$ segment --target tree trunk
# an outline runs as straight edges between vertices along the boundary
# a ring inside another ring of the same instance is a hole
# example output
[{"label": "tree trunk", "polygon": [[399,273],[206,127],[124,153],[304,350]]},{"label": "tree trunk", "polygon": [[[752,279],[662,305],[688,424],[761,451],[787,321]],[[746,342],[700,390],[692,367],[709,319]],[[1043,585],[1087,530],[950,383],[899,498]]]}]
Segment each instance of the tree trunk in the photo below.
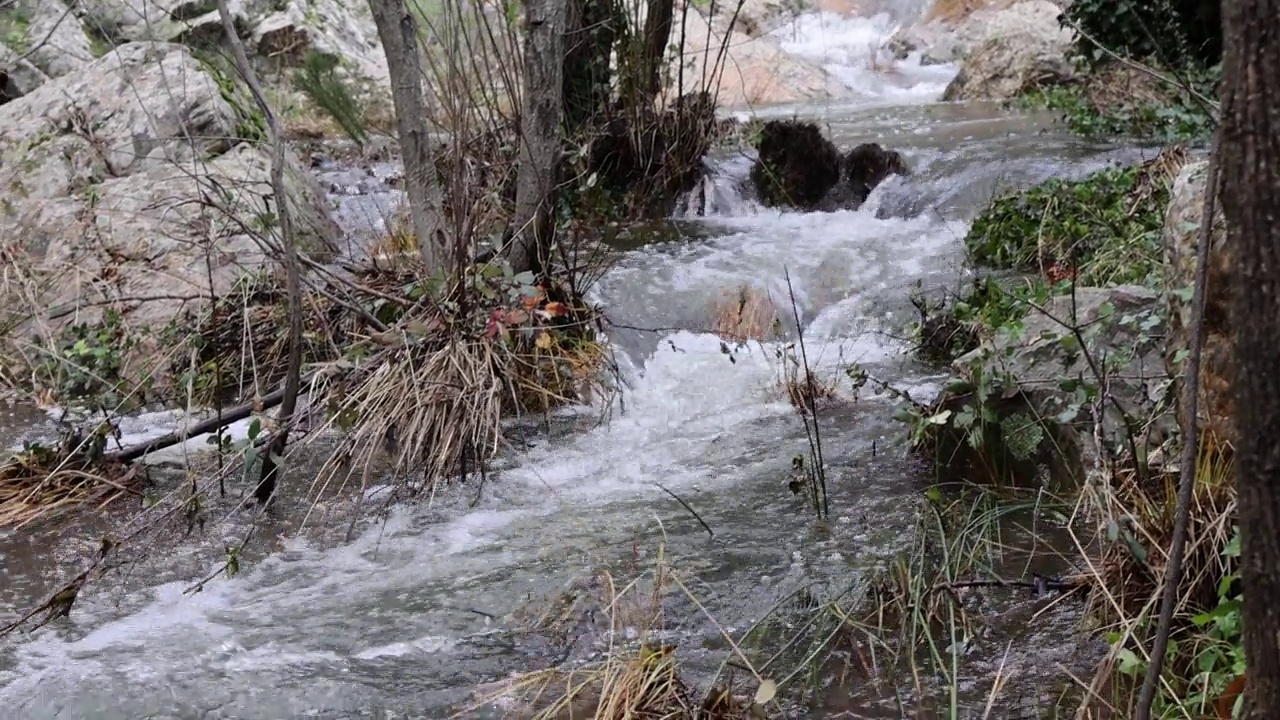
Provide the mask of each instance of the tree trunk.
[{"label": "tree trunk", "polygon": [[1222,199],[1228,243],[1234,255],[1233,308],[1236,350],[1235,391],[1237,439],[1235,464],[1241,534],[1244,641],[1248,665],[1247,698],[1248,717],[1269,720],[1280,717],[1280,587],[1280,475],[1280,445],[1273,436],[1280,428],[1280,208],[1280,28],[1280,0],[1237,0],[1222,5],[1225,44],[1221,145]]},{"label": "tree trunk", "polygon": [[405,185],[413,224],[423,262],[429,271],[438,269],[441,251],[447,246],[443,220],[443,196],[430,155],[426,105],[423,87],[418,25],[403,0],[369,0],[369,5],[387,58],[400,145],[404,166]]},{"label": "tree trunk", "polygon": [[612,74],[611,57],[618,35],[620,16],[615,0],[568,0],[564,52],[563,103],[566,129],[571,136],[585,128],[592,120],[606,115],[610,98]]},{"label": "tree trunk", "polygon": [[674,0],[648,0],[644,33],[644,56],[642,60],[640,84],[641,98],[647,104],[652,103],[662,88],[663,61],[670,37],[674,14]]},{"label": "tree trunk", "polygon": [[562,146],[561,127],[563,92],[564,35],[567,0],[529,0],[526,9],[527,32],[525,46],[523,99],[521,113],[521,151],[517,179],[517,193],[510,261],[515,272],[544,270],[555,228],[554,218],[556,195]]}]

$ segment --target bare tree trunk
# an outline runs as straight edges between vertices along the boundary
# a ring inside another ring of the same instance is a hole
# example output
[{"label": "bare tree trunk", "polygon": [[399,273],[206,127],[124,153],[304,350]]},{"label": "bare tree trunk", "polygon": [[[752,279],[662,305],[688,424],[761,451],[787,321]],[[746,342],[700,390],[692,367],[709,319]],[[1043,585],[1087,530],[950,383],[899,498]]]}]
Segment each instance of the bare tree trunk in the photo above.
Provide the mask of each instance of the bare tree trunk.
[{"label": "bare tree trunk", "polygon": [[612,89],[611,54],[617,41],[621,17],[615,0],[569,0],[566,4],[566,22],[564,55],[563,100],[566,130],[571,135],[582,130],[594,119],[602,118],[607,112]]},{"label": "bare tree trunk", "polygon": [[1280,602],[1280,482],[1280,445],[1274,436],[1280,429],[1280,210],[1276,200],[1280,197],[1280,42],[1277,37],[1280,0],[1238,0],[1222,3],[1225,46],[1222,121],[1222,200],[1227,229],[1227,246],[1233,250],[1233,320],[1236,346],[1235,417],[1237,443],[1235,463],[1242,550],[1243,630],[1248,667],[1246,717],[1269,720],[1280,717]]},{"label": "bare tree trunk", "polygon": [[640,85],[641,98],[646,104],[646,111],[661,90],[662,82],[663,61],[670,37],[674,14],[674,0],[648,0],[644,33],[644,55],[642,59]]},{"label": "bare tree trunk", "polygon": [[397,119],[399,141],[404,164],[405,182],[412,220],[423,262],[430,271],[439,267],[440,251],[447,246],[443,220],[443,194],[430,157],[427,122],[427,110],[423,87],[418,24],[403,0],[369,0],[369,5],[387,58],[392,87],[392,97]]},{"label": "bare tree trunk", "polygon": [[513,270],[544,270],[555,228],[554,216],[562,146],[561,127],[563,104],[563,76],[566,0],[529,0],[526,9],[527,34],[525,43],[523,99],[521,113],[521,152],[517,180],[517,195],[510,260]]},{"label": "bare tree trunk", "polygon": [[265,116],[272,146],[271,180],[286,274],[289,320],[289,352],[282,400],[277,419],[279,428],[263,455],[259,481],[254,493],[256,501],[266,505],[274,495],[300,386],[303,323],[302,318],[302,296],[299,264],[287,191],[284,181],[286,143],[282,129],[266,98],[241,42],[226,0],[217,0],[220,18],[238,70],[247,84],[256,103]]}]

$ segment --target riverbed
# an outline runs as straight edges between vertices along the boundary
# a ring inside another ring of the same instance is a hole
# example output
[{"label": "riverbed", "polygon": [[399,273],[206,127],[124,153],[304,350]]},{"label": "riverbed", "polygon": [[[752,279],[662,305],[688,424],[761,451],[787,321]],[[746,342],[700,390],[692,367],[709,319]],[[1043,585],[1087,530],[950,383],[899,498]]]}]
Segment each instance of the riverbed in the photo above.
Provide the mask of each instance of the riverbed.
[{"label": "riverbed", "polygon": [[[856,399],[841,373],[852,364],[925,400],[942,377],[907,356],[912,291],[955,289],[965,276],[961,241],[974,214],[1001,188],[1026,186],[1054,176],[1076,176],[1143,155],[1138,149],[1086,143],[1052,127],[1048,120],[988,105],[956,106],[936,102],[956,67],[902,65],[890,81],[863,67],[843,66],[839,42],[865,42],[865,24],[885,20],[832,18],[801,26],[792,52],[814,54],[821,47],[860,95],[848,102],[767,109],[761,115],[814,117],[842,148],[870,140],[903,153],[913,173],[882,184],[862,209],[829,213],[778,212],[758,206],[743,187],[751,157],[727,150],[712,158],[714,191],[702,214],[673,218],[661,241],[619,251],[616,265],[592,291],[614,323],[610,339],[621,367],[622,396],[605,423],[580,421],[575,432],[536,435],[477,489],[466,485],[364,522],[350,543],[286,537],[276,552],[193,594],[185,593],[213,561],[194,555],[193,566],[84,595],[70,617],[0,643],[0,705],[6,717],[44,718],[441,718],[458,709],[476,687],[547,662],[554,654],[536,642],[503,634],[504,619],[604,568],[619,576],[652,568],[657,555],[697,580],[698,598],[719,627],[684,602],[669,631],[691,678],[707,677],[725,656],[719,630],[742,631],[802,584],[818,596],[843,592],[910,545],[926,473],[906,451],[904,429],[891,419],[895,401],[864,389]],[[711,328],[710,302],[742,283],[760,286],[786,307],[793,291],[812,366],[843,384],[845,397],[821,416],[832,518],[820,531],[805,500],[787,490],[793,459],[809,452],[805,425],[779,389],[778,345],[755,345],[727,354]],[[65,558],[67,551],[0,534],[7,590],[0,594],[0,618],[22,612],[49,583],[20,581],[19,574],[41,575],[41,559]],[[42,415],[0,416],[0,438],[9,442],[41,425]],[[389,191],[338,199],[348,220],[396,195]],[[848,708],[847,692],[832,704],[853,717],[887,717],[884,707]],[[697,514],[696,518],[666,491],[680,496]]]}]

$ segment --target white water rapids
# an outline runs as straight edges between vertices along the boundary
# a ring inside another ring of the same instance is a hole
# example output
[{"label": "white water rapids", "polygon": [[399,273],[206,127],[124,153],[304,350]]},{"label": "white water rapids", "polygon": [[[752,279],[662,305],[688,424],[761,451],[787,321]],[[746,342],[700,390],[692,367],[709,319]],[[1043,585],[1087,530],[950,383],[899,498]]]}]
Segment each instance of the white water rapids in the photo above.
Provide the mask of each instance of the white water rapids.
[{"label": "white water rapids", "polygon": [[[595,290],[616,323],[664,331],[619,330],[616,341],[627,381],[623,406],[606,425],[564,437],[541,439],[508,469],[489,479],[477,508],[468,507],[474,488],[441,497],[435,507],[405,507],[343,547],[319,549],[291,539],[289,549],[186,597],[190,577],[119,597],[85,597],[69,618],[0,646],[0,716],[29,719],[441,717],[476,685],[521,668],[535,651],[498,641],[477,610],[501,616],[531,596],[546,594],[601,563],[617,566],[637,549],[645,568],[659,543],[700,577],[707,605],[729,628],[741,628],[800,583],[814,578],[841,585],[906,542],[918,476],[901,449],[902,431],[889,420],[890,401],[870,397],[832,414],[824,427],[835,530],[827,537],[814,536],[811,513],[785,490],[792,457],[808,450],[800,419],[777,390],[778,365],[770,347],[737,353],[732,363],[708,328],[708,303],[742,282],[756,284],[785,300],[790,273],[813,362],[825,373],[852,361],[899,385],[925,393],[931,380],[906,358],[898,335],[913,317],[907,296],[918,279],[932,286],[955,283],[967,220],[999,182],[1026,183],[1097,168],[1113,149],[1085,146],[1057,135],[1041,136],[1035,123],[995,112],[933,105],[956,68],[902,62],[885,74],[865,61],[893,32],[888,15],[869,19],[812,13],[776,31],[790,53],[820,60],[855,91],[855,100],[801,108],[822,120],[841,147],[871,140],[903,152],[916,173],[882,185],[862,210],[831,213],[780,213],[745,203],[737,189],[750,159],[721,158],[715,215],[685,222],[682,239],[629,251]],[[721,658],[713,631],[699,621],[686,623],[681,643]],[[654,482],[682,495],[717,532],[714,540]]]}]

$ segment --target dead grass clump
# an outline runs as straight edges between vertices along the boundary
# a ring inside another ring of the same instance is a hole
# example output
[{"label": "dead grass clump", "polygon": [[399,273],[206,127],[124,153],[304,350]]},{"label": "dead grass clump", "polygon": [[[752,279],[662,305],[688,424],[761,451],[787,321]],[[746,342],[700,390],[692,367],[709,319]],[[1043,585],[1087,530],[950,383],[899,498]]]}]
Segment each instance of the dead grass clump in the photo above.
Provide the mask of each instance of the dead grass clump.
[{"label": "dead grass clump", "polygon": [[[582,664],[571,649],[560,667],[520,674],[507,681],[477,691],[475,703],[459,712],[454,717],[472,716],[479,707],[490,704],[504,707],[509,715],[540,720],[591,718],[599,720],[633,720],[665,718],[727,720],[776,716],[719,684],[700,698],[681,676],[677,647],[655,640],[666,632],[664,600],[693,596],[674,570],[664,564],[661,551],[657,569],[641,573],[625,584],[618,584],[609,572],[601,569],[589,581],[578,580],[551,602],[547,612],[529,614],[530,631],[557,636],[556,644],[578,647],[585,642],[608,646],[598,659]],[[583,622],[578,618],[596,618],[594,622]]]},{"label": "dead grass clump", "polygon": [[21,528],[35,522],[87,504],[94,504],[100,509],[126,494],[141,495],[135,487],[146,476],[135,467],[100,461],[108,429],[104,428],[87,440],[71,437],[65,439],[62,448],[30,444],[22,451],[10,457],[0,468],[0,528]]},{"label": "dead grass clump", "polygon": [[777,339],[781,334],[781,322],[778,309],[769,293],[756,287],[745,284],[732,290],[725,291],[712,304],[712,314],[714,319],[713,332],[723,340],[739,344],[752,340],[762,342]]},{"label": "dead grass clump", "polygon": [[[1097,536],[1076,541],[1091,558],[1091,589],[1088,611],[1113,641],[1112,650],[1099,669],[1089,690],[1117,707],[1133,707],[1145,667],[1145,648],[1151,647],[1173,529],[1178,479],[1176,469],[1152,471],[1145,482],[1131,469],[1117,474],[1109,487],[1094,487],[1082,502],[1097,520]],[[1228,550],[1235,536],[1236,503],[1231,462],[1226,456],[1203,451],[1198,463],[1182,575],[1177,592],[1170,656],[1164,666],[1157,704],[1212,703],[1237,676],[1230,649],[1239,647],[1238,624],[1232,636],[1225,635],[1218,620],[1204,621],[1228,610],[1238,597],[1232,579],[1238,571],[1236,555]],[[1124,658],[1142,658],[1137,664]]]},{"label": "dead grass clump", "polygon": [[[386,330],[366,330],[365,356],[353,361],[349,351],[321,384],[330,421],[346,435],[320,475],[325,479],[351,467],[364,468],[383,452],[391,458],[396,476],[421,475],[430,487],[436,481],[467,471],[465,463],[479,463],[500,450],[502,418],[526,412],[542,412],[599,395],[606,354],[595,333],[596,310],[553,280],[535,284],[531,276],[514,276],[497,266],[475,266],[453,290],[443,295],[419,296],[422,281],[411,280],[381,292]],[[405,268],[401,278],[419,278],[412,268]]]},{"label": "dead grass clump", "polygon": [[802,413],[813,414],[820,404],[838,400],[836,377],[820,378],[811,368],[807,368],[801,359],[796,357],[795,349],[789,348],[780,354],[783,364],[781,385],[791,405]]}]

